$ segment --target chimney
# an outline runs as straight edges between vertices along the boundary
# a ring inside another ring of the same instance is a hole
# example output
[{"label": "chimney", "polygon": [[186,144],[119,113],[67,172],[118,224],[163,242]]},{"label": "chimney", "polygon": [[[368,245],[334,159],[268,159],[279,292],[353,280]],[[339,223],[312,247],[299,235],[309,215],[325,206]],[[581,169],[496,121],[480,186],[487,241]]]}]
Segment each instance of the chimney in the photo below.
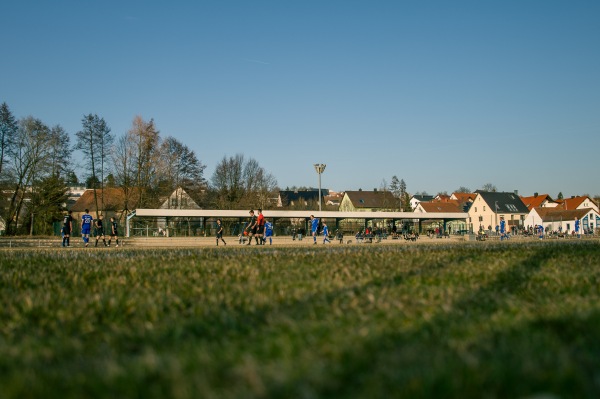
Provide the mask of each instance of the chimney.
[{"label": "chimney", "polygon": [[534,194],[534,198],[537,198],[538,197],[538,193],[536,191]]},{"label": "chimney", "polygon": [[518,196],[518,190],[514,190],[514,194]]}]

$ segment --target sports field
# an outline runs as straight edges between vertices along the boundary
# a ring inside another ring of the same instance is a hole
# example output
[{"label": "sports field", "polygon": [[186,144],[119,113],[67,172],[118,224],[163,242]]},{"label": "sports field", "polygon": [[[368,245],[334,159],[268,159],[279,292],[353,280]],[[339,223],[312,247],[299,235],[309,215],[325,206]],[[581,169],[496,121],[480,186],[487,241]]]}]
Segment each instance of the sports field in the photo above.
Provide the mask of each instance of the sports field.
[{"label": "sports field", "polygon": [[0,398],[99,398],[128,397],[151,398],[387,398],[394,397],[417,398],[596,398],[600,397],[600,242],[574,240],[549,242],[455,243],[431,245],[357,245],[200,248],[0,249]]}]

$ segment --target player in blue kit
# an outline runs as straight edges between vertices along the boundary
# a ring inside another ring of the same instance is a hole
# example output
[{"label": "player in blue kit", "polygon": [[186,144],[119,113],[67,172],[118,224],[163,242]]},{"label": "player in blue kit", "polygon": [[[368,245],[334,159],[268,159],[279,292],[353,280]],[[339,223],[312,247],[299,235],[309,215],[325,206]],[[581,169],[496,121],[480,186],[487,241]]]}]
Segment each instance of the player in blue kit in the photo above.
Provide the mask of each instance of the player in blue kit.
[{"label": "player in blue kit", "polygon": [[324,239],[323,240],[323,244],[328,243],[330,243],[329,236],[329,232],[327,224],[324,222],[323,221],[322,226],[323,226],[322,231]]},{"label": "player in blue kit", "polygon": [[263,242],[266,242],[267,238],[269,239],[269,244],[272,245],[273,228],[273,224],[267,220],[265,218],[264,231],[264,237]]},{"label": "player in blue kit", "polygon": [[575,216],[574,230],[577,236],[577,238],[580,238],[580,220],[576,217]]},{"label": "player in blue kit", "polygon": [[501,242],[504,238],[507,238],[506,233],[506,223],[503,216],[502,218],[501,216],[500,225],[500,229],[499,227],[500,233],[500,238]]},{"label": "player in blue kit", "polygon": [[89,214],[89,210],[85,208],[85,213],[82,217],[81,224],[81,233],[84,244],[85,242],[85,247],[88,247],[89,243],[89,238],[93,221],[93,217]]},{"label": "player in blue kit", "polygon": [[319,223],[319,219],[314,217],[314,215],[310,215],[311,227],[311,233],[313,237],[314,243],[315,244],[317,244],[317,239]]}]

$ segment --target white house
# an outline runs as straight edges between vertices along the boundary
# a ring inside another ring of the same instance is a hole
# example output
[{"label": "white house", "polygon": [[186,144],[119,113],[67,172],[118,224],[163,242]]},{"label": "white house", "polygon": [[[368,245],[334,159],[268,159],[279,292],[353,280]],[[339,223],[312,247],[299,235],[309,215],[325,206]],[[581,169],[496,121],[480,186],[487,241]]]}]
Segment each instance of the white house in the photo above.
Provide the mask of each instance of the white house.
[{"label": "white house", "polygon": [[564,210],[585,209],[595,209],[598,213],[599,209],[598,204],[595,203],[590,197],[586,196],[573,196],[566,199],[560,200],[556,200]]},{"label": "white house", "polygon": [[524,222],[525,228],[534,227],[537,225],[541,225],[546,229],[550,231],[560,231],[570,233],[574,231],[575,221],[575,217],[581,221],[581,227],[583,231],[595,231],[600,225],[600,213],[593,208],[566,210],[558,208],[545,208],[539,207],[531,210]]},{"label": "white house", "polygon": [[428,202],[433,201],[434,197],[430,195],[413,195],[410,199],[410,205],[412,210],[416,209],[420,202]]}]

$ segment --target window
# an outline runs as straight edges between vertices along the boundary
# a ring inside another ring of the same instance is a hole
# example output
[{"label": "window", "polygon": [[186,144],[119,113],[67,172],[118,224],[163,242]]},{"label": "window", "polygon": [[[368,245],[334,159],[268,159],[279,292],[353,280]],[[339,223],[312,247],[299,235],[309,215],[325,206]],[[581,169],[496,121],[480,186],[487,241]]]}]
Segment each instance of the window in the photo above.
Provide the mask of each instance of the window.
[{"label": "window", "polygon": [[506,204],[506,207],[509,211],[514,212],[518,212],[518,211],[517,207],[513,204]]},{"label": "window", "polygon": [[483,207],[483,212],[487,211],[486,210],[486,208],[484,205]]},{"label": "window", "polygon": [[477,213],[477,207],[475,207],[474,211],[475,209],[475,213]]}]

